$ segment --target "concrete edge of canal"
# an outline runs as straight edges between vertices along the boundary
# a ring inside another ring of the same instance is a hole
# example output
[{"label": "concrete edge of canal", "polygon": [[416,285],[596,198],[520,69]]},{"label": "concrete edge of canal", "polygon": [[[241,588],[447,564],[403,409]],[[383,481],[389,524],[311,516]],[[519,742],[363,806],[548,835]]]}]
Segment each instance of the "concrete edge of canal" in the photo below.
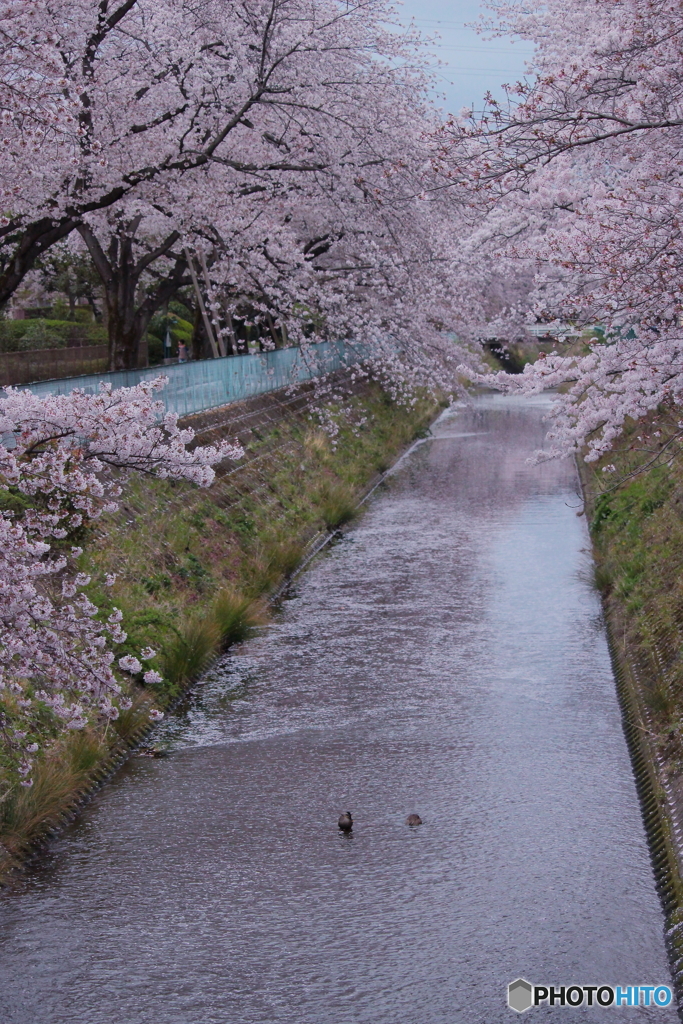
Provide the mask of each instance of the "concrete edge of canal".
[{"label": "concrete edge of canal", "polygon": [[662,905],[665,921],[665,941],[670,960],[677,999],[679,1016],[683,1021],[683,885],[680,866],[682,832],[675,816],[675,806],[670,789],[650,740],[650,731],[638,697],[633,667],[624,659],[615,640],[608,609],[605,619],[608,644],[622,716],[623,727],[630,756],[657,889]]},{"label": "concrete edge of canal", "polygon": [[[651,717],[644,702],[642,680],[626,646],[618,641],[619,631],[618,612],[603,592],[601,598],[605,629],[625,737],[633,771],[655,881],[664,916],[665,942],[673,978],[679,1018],[683,1021],[683,832],[677,809],[677,802],[655,743]],[[587,513],[592,510],[594,499],[584,464],[577,457],[576,464]]]}]

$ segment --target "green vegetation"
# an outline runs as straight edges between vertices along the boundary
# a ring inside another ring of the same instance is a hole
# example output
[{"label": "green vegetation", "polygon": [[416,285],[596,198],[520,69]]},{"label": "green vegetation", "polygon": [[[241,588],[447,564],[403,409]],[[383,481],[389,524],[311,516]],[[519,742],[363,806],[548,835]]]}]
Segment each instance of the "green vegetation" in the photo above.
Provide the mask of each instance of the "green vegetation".
[{"label": "green vegetation", "polygon": [[667,442],[677,431],[677,418],[661,410],[646,420],[630,424],[619,451],[611,452],[591,468],[582,467],[596,563],[594,582],[603,595],[618,654],[628,664],[658,752],[670,772],[678,774],[683,768],[683,463],[678,442],[667,446]]},{"label": "green vegetation", "polygon": [[356,496],[351,487],[343,483],[326,481],[321,488],[319,494],[320,509],[324,523],[328,529],[335,529],[349,522],[356,516]]},{"label": "green vegetation", "polygon": [[[31,789],[10,789],[0,778],[0,878],[78,803],[80,797],[148,727],[149,706],[166,706],[202,673],[221,649],[243,638],[267,616],[267,599],[302,560],[309,543],[321,532],[349,522],[365,489],[432,420],[439,407],[433,399],[423,398],[412,408],[392,404],[377,386],[367,385],[363,392],[345,400],[343,408],[325,409],[338,429],[334,440],[318,426],[309,409],[295,414],[278,405],[277,395],[261,401],[260,419],[241,420],[252,424],[240,432],[247,456],[205,491],[180,482],[134,477],[127,479],[119,513],[77,542],[84,548],[79,567],[93,578],[88,594],[104,616],[119,606],[128,638],[117,650],[117,656],[151,646],[158,655],[144,666],[160,673],[163,681],[145,687],[140,678],[133,691],[134,705],[104,731],[86,730],[65,740],[50,740],[48,722],[43,742],[46,752]],[[204,416],[198,425],[209,423],[198,437],[202,443],[233,435],[234,423],[214,425]],[[101,582],[108,573],[118,574],[114,587],[105,587]]]},{"label": "green vegetation", "polygon": [[149,325],[147,334],[148,344],[148,353],[150,364],[154,365],[161,362],[164,357],[164,341],[168,330],[176,355],[178,343],[184,342],[189,350],[191,347],[194,329],[192,322],[192,313],[184,304],[176,300],[169,302],[168,311],[159,311],[152,318]]},{"label": "green vegetation", "polygon": [[[354,517],[358,500],[368,481],[391,461],[434,416],[435,402],[423,398],[413,410],[387,403],[379,388],[360,396],[356,396],[337,417],[339,431],[334,442],[307,416],[288,415],[252,429],[245,459],[233,473],[220,477],[208,491],[182,483],[133,477],[128,483],[119,516],[105,524],[85,547],[80,567],[96,581],[113,572],[118,576],[112,589],[92,584],[91,599],[108,615],[113,605],[122,609],[128,639],[121,652],[134,654],[147,645],[161,653],[149,666],[164,675],[164,685],[155,689],[157,699],[173,694],[199,673],[218,647],[239,637],[246,621],[263,617],[257,602],[271,593],[300,562],[308,542],[321,530],[337,528]],[[206,441],[219,435],[209,430]]]},{"label": "green vegetation", "polygon": [[107,328],[100,324],[75,320],[46,319],[45,318],[17,320],[0,320],[0,352],[8,352],[30,351],[49,348],[72,347],[107,344]]}]

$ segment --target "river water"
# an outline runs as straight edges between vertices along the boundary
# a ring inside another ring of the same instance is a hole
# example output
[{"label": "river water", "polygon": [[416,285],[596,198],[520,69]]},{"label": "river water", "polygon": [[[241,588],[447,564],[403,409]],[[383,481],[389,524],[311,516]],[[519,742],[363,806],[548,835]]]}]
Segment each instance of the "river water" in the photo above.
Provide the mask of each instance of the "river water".
[{"label": "river water", "polygon": [[[352,530],[300,577],[272,625],[222,659],[183,711],[165,723],[160,738],[172,751],[166,760],[133,759],[17,889],[0,898],[0,1020],[5,1024],[460,1024],[489,1024],[516,1019],[505,1003],[508,982],[521,975],[536,984],[670,984],[657,898],[615,694],[598,599],[588,580],[588,540],[571,463],[527,464],[527,457],[542,441],[547,400],[523,401],[483,395],[468,408],[451,408],[401,464]],[[673,1009],[539,1008],[527,1015],[534,1020],[677,1020]],[[337,815],[348,808],[355,818],[352,835],[338,833]],[[403,821],[417,811],[425,823],[412,830]]]}]

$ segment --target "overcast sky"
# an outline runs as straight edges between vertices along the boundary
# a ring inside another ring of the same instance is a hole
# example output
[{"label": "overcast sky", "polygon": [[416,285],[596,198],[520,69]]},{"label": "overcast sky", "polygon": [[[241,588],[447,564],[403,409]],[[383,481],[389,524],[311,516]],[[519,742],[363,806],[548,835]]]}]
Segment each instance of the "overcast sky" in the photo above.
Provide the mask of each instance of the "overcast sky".
[{"label": "overcast sky", "polygon": [[438,101],[447,111],[457,113],[464,105],[480,109],[484,95],[488,89],[495,95],[502,94],[502,83],[516,81],[523,75],[525,59],[531,54],[531,46],[527,41],[484,40],[465,24],[475,21],[485,8],[476,0],[405,0],[398,9],[401,20],[408,21],[412,18],[423,33],[430,35],[437,33],[442,37],[433,44],[435,56],[441,60],[444,66],[437,69],[440,90],[446,96]]}]

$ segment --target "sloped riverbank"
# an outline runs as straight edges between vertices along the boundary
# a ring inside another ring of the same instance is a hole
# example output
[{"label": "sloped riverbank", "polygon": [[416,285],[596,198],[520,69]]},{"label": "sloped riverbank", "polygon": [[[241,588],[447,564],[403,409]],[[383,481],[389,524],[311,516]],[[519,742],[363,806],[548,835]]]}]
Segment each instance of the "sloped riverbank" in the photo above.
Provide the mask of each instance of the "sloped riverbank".
[{"label": "sloped riverbank", "polygon": [[580,465],[595,558],[595,583],[601,593],[610,636],[611,653],[618,681],[623,714],[658,886],[667,917],[667,937],[680,1000],[683,993],[683,462],[681,455],[679,414],[661,409],[644,420],[629,424],[618,449],[591,466]]},{"label": "sloped riverbank", "polygon": [[[247,453],[241,462],[220,467],[216,482],[206,491],[182,483],[141,478],[128,479],[120,512],[79,542],[84,549],[79,568],[93,579],[89,596],[104,614],[120,607],[128,640],[119,652],[134,654],[147,645],[159,653],[148,666],[157,670],[164,680],[154,687],[135,686],[133,707],[106,729],[95,724],[63,740],[51,741],[48,724],[44,740],[47,751],[30,789],[3,787],[0,763],[0,882],[45,839],[75,815],[85,799],[111,775],[149,730],[149,709],[171,705],[223,649],[268,617],[267,599],[326,535],[354,516],[359,499],[416,435],[425,430],[439,409],[435,399],[423,398],[410,408],[392,403],[378,386],[339,375],[329,380],[326,400],[311,384],[267,395],[190,418],[200,444],[224,437],[239,438]],[[102,586],[108,573],[118,574],[113,588]]]}]

